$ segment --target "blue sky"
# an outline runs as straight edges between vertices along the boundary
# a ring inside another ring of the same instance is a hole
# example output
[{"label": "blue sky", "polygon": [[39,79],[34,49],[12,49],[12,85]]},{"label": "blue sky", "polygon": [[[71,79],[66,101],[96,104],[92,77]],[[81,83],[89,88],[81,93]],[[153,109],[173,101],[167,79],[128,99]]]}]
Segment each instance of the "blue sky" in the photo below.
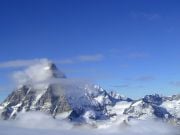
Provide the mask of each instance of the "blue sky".
[{"label": "blue sky", "polygon": [[127,96],[135,98],[152,93],[157,93],[165,95],[171,95],[180,92],[180,38],[180,1],[178,0],[124,0],[56,0],[1,0],[0,3],[0,76],[0,98],[3,99],[9,92],[12,87],[10,80],[10,74],[23,66],[17,65],[18,60],[22,65],[39,58],[47,58],[55,61],[60,69],[66,73],[69,78],[79,78],[88,79],[99,84],[106,89],[113,89]]}]

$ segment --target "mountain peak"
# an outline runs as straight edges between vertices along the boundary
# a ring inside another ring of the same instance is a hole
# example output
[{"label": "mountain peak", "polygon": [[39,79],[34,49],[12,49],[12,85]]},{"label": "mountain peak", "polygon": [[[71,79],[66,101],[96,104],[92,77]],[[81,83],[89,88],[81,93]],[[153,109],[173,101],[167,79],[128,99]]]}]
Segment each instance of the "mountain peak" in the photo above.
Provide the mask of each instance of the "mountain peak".
[{"label": "mountain peak", "polygon": [[56,65],[54,64],[56,63],[50,62],[48,63],[46,63],[48,64],[44,66],[44,70],[46,70],[52,72],[52,77],[59,78],[66,78],[66,75],[58,69]]},{"label": "mountain peak", "polygon": [[66,78],[66,75],[60,71],[57,67],[55,63],[47,59],[40,59],[38,63],[35,64],[30,66],[28,69],[33,69],[37,68],[37,70],[40,70],[46,72],[46,73],[49,72],[49,75],[50,73],[51,77],[60,78]]},{"label": "mountain peak", "polygon": [[163,101],[163,99],[160,95],[156,94],[152,95],[147,95],[142,99],[145,103],[149,103],[157,105],[161,105]]},{"label": "mountain peak", "polygon": [[52,79],[62,78],[66,78],[65,74],[60,71],[55,64],[47,59],[40,59],[39,61],[23,70],[24,71],[18,71],[13,74],[13,77],[15,81],[16,81],[18,85],[35,84],[43,83],[48,81],[48,82]]}]

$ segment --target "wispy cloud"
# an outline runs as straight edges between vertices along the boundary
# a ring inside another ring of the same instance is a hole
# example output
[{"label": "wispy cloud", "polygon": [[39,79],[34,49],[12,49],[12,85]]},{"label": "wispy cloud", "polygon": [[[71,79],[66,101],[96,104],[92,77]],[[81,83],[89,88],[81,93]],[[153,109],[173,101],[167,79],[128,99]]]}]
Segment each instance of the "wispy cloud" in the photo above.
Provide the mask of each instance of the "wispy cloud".
[{"label": "wispy cloud", "polygon": [[156,80],[156,77],[151,75],[141,75],[143,76],[132,77],[128,77],[123,79],[123,80],[128,81],[132,81],[132,82],[136,81],[143,82],[147,82],[151,81]]},{"label": "wispy cloud", "polygon": [[180,81],[171,81],[170,84],[176,87],[180,87]]},{"label": "wispy cloud", "polygon": [[16,60],[1,62],[0,64],[0,68],[10,68],[23,67],[31,65],[40,61],[40,59],[36,59],[26,60],[20,59],[22,60]]},{"label": "wispy cloud", "polygon": [[87,62],[95,62],[102,61],[104,59],[104,55],[102,54],[92,54],[90,55],[82,55],[74,56],[73,58],[69,58],[63,59],[56,61],[56,63],[64,65],[67,64],[73,64]]},{"label": "wispy cloud", "polygon": [[150,20],[155,20],[160,18],[160,15],[156,13],[152,14],[144,13],[143,16],[149,20],[152,21]]},{"label": "wispy cloud", "polygon": [[[72,58],[67,58],[53,61],[55,62],[55,63],[63,65],[70,64],[74,64],[82,62],[95,62],[100,61],[104,59],[104,55],[100,54],[95,54],[91,55],[79,55]],[[38,63],[43,59],[44,59],[46,58],[42,58],[38,59],[28,59],[30,60],[26,59],[12,60],[10,61],[0,62],[0,68],[14,68],[25,67]]]},{"label": "wispy cloud", "polygon": [[144,88],[144,86],[142,85],[133,84],[127,83],[122,84],[118,85],[119,84],[115,85],[111,85],[111,87],[116,88],[124,88],[125,90],[125,88],[138,89]]},{"label": "wispy cloud", "polygon": [[127,88],[131,86],[128,84],[122,84],[120,85],[114,85],[111,87],[120,88]]},{"label": "wispy cloud", "polygon": [[128,50],[118,49],[119,48],[113,49],[113,48],[109,50],[109,55],[114,57],[115,58],[122,58],[127,59],[125,58],[134,59],[144,59],[149,57],[151,55],[145,51],[132,50]]},{"label": "wispy cloud", "polygon": [[128,64],[120,64],[120,68],[127,68],[131,66]]},{"label": "wispy cloud", "polygon": [[134,79],[137,81],[145,81],[143,82],[151,81],[155,80],[155,77],[153,76],[141,76]]},{"label": "wispy cloud", "polygon": [[134,19],[147,19],[145,20],[151,21],[156,20],[161,18],[161,15],[157,14],[159,13],[154,13],[140,12],[131,12],[131,17]]},{"label": "wispy cloud", "polygon": [[57,64],[63,64],[61,65],[68,64],[73,64],[75,61],[71,59],[64,59],[56,61]]},{"label": "wispy cloud", "polygon": [[77,57],[77,60],[83,62],[87,62],[96,61],[100,61],[105,57],[101,54],[97,54],[93,55],[82,55]]},{"label": "wispy cloud", "polygon": [[128,56],[128,58],[133,59],[138,59],[147,58],[149,55],[147,53],[143,52],[132,52],[134,53],[129,53]]}]

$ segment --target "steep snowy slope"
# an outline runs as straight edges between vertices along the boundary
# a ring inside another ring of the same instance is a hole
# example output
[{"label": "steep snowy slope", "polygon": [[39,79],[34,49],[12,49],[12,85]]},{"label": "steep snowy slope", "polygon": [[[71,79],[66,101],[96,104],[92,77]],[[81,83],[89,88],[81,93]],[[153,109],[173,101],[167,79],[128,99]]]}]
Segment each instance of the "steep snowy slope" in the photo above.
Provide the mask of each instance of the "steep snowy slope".
[{"label": "steep snowy slope", "polygon": [[174,96],[166,98],[165,99],[161,106],[162,107],[166,109],[171,115],[179,119],[180,119],[180,95],[174,95]]}]

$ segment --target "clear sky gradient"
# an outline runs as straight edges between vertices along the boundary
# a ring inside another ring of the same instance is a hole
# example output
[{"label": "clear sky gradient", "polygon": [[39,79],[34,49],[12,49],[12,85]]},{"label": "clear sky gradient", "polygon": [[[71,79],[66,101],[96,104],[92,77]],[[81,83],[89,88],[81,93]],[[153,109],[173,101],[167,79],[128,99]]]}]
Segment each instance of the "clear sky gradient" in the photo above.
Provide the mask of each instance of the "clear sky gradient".
[{"label": "clear sky gradient", "polygon": [[23,67],[17,65],[14,61],[21,60],[26,64],[26,60],[30,61],[37,58],[47,58],[55,61],[60,69],[65,72],[68,77],[73,78],[79,78],[88,79],[99,84],[104,88],[111,89],[130,97],[137,98],[146,94],[155,93],[166,95],[170,95],[180,93],[180,0],[56,0],[1,0],[0,3],[0,99],[2,100],[9,92],[12,87],[10,80],[10,73]]}]

